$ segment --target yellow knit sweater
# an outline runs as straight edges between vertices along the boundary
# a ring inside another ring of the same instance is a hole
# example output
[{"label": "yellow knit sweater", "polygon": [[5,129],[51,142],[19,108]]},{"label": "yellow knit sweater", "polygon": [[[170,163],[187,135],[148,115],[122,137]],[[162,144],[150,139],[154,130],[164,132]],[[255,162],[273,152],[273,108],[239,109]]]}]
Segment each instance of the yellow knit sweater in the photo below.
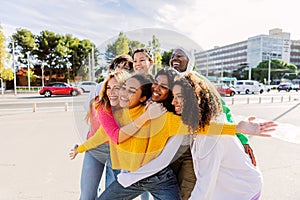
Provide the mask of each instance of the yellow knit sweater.
[{"label": "yellow knit sweater", "polygon": [[[151,121],[151,123],[147,123],[132,137],[122,143],[118,144],[110,143],[110,151],[112,163],[112,167],[115,169],[121,169],[130,171],[134,171],[147,163],[159,155],[164,147],[169,137],[179,134],[189,134],[187,126],[182,122],[181,117],[170,112],[167,112],[162,116]],[[212,122],[209,126],[205,127],[205,130],[199,130],[196,134],[220,134],[235,135],[236,127],[234,124],[218,124]],[[139,106],[129,110],[125,109],[114,115],[119,123],[120,127],[130,123],[144,112],[144,106]],[[85,150],[96,147],[108,140],[104,131],[101,126],[93,137],[92,137],[83,145],[79,146],[78,151]]]}]

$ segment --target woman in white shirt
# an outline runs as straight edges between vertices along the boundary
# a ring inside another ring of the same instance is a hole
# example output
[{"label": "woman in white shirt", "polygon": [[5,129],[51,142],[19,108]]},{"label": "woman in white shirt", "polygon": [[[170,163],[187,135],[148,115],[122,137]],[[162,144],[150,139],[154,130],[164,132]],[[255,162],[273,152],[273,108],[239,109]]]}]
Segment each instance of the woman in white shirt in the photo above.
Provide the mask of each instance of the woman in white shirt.
[{"label": "woman in white shirt", "polygon": [[[214,135],[195,135],[191,142],[191,149],[195,174],[197,179],[196,184],[189,199],[196,200],[221,200],[225,199],[236,200],[252,200],[259,199],[262,186],[262,175],[259,169],[253,165],[249,156],[245,154],[243,146],[237,137],[233,135],[219,134],[221,131],[216,130]],[[174,98],[172,103],[175,107],[175,113],[181,115],[184,123],[188,125],[191,129],[195,131],[204,127],[205,122],[210,121],[224,122],[226,120],[222,111],[222,107],[216,91],[205,78],[201,79],[190,73],[174,83],[173,90],[173,94]],[[262,130],[267,126],[269,131],[274,130],[272,127],[276,125],[272,122],[264,123],[253,123],[252,130]],[[239,124],[239,129],[243,130],[243,124]],[[247,134],[248,130],[245,129],[243,133]]]}]

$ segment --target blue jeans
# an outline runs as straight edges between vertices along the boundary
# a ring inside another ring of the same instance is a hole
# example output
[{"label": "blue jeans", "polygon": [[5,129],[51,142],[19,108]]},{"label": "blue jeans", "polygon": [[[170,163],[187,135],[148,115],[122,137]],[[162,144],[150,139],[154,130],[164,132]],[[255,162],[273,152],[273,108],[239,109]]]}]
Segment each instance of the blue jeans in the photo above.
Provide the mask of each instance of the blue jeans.
[{"label": "blue jeans", "polygon": [[[102,144],[96,148],[86,152],[84,157],[81,176],[81,189],[80,200],[95,200],[97,197],[98,190],[100,182],[103,172],[105,164],[109,158],[109,148],[108,144]],[[112,165],[106,165],[106,180],[105,187],[106,187],[115,180],[115,177],[112,171],[111,166]]]},{"label": "blue jeans", "polygon": [[149,192],[145,192],[141,194],[140,197],[141,200],[150,200],[150,193]]},{"label": "blue jeans", "polygon": [[168,167],[151,176],[141,180],[135,183],[130,186],[125,188],[120,184],[116,180],[107,188],[105,190],[100,196],[97,200],[130,200],[135,198],[146,191],[150,192],[154,199],[155,200],[180,200],[181,198],[179,189],[176,178],[171,169]]},{"label": "blue jeans", "polygon": [[110,156],[109,154],[108,157],[108,158],[106,162],[106,170],[105,185],[105,189],[113,182],[116,180],[117,174],[121,171],[119,170],[113,170],[112,167]]}]

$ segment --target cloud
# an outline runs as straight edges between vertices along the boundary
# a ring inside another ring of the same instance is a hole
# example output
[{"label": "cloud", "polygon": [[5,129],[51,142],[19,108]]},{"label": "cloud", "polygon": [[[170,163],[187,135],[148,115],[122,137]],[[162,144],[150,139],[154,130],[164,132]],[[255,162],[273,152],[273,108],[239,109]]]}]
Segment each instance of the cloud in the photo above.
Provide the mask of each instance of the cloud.
[{"label": "cloud", "polygon": [[154,0],[150,1],[130,0],[67,0],[63,1],[57,0],[46,1],[32,0],[25,1],[21,0],[7,1],[1,1],[0,14],[1,23],[5,33],[11,36],[13,29],[20,28],[25,28],[36,34],[43,30],[49,30],[58,33],[64,34],[68,33],[80,39],[89,39],[93,42],[99,45],[113,36],[117,36],[120,31],[127,32],[139,29],[148,28],[159,28],[176,31],[180,34],[185,35],[194,41],[199,45],[206,49],[212,48],[216,45],[221,46],[241,41],[253,36],[264,33],[268,35],[268,30],[277,27],[282,29],[287,32],[291,32],[293,40],[299,38],[300,30],[297,18],[298,8],[296,0],[286,0],[284,4],[276,4],[270,0],[229,0],[225,1],[215,0]]}]

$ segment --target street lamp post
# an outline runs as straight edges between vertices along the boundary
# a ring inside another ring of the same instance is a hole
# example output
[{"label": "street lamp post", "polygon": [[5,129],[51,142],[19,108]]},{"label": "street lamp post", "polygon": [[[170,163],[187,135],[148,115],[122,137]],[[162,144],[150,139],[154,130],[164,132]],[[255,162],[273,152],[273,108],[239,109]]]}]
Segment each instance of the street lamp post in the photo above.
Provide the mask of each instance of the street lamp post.
[{"label": "street lamp post", "polygon": [[206,54],[206,77],[208,77],[208,71],[209,73],[208,66],[208,54]]},{"label": "street lamp post", "polygon": [[252,69],[250,64],[249,67],[249,80],[251,80],[252,76],[251,78]]},{"label": "street lamp post", "polygon": [[269,52],[269,56],[268,67],[268,85],[270,85],[270,84],[271,80],[270,82],[271,74],[271,56]]},{"label": "street lamp post", "polygon": [[0,78],[1,84],[1,93],[3,96],[4,93],[3,80],[4,79]]},{"label": "street lamp post", "polygon": [[44,62],[42,62],[41,71],[42,69],[42,87],[44,87]]},{"label": "street lamp post", "polygon": [[224,65],[223,61],[221,64],[221,78],[223,79],[224,68],[223,64]]},{"label": "street lamp post", "polygon": [[17,90],[16,83],[17,79],[16,81],[17,78],[16,75],[15,60],[14,46],[14,42],[12,39],[11,43],[12,41],[12,53],[13,65],[14,79],[14,94],[17,95]]},{"label": "street lamp post", "polygon": [[27,52],[27,56],[28,62],[27,70],[28,82],[28,90],[30,93],[30,67],[29,56],[29,52]]},{"label": "street lamp post", "polygon": [[91,68],[92,70],[91,63],[91,55],[89,52],[88,57],[88,80],[91,81],[92,79],[92,75]]},{"label": "street lamp post", "polygon": [[91,60],[92,58],[91,63],[91,72],[92,74],[91,75],[92,81],[95,81],[95,63],[94,52],[94,48],[92,45],[92,51]]}]

